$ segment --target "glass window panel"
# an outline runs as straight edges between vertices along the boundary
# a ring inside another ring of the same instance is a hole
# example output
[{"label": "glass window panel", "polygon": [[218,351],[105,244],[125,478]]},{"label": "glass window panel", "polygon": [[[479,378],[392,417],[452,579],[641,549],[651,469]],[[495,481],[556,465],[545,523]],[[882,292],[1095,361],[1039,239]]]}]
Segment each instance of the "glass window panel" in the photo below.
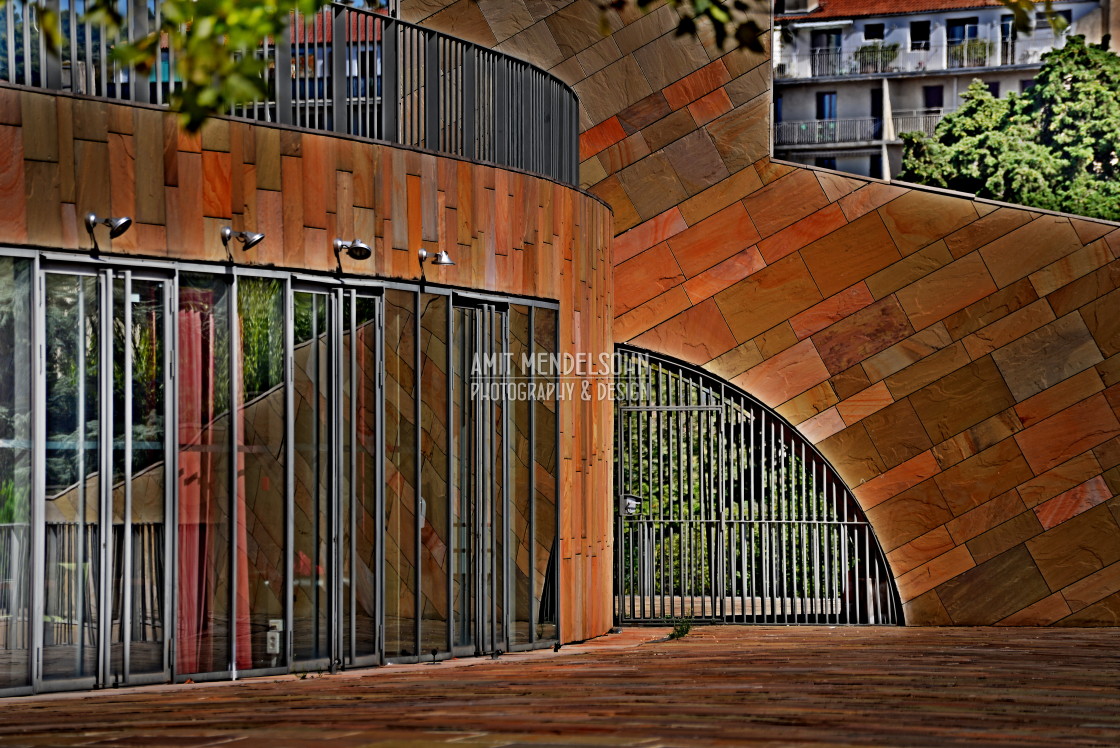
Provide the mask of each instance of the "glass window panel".
[{"label": "glass window panel", "polygon": [[527,389],[521,386],[531,384],[531,370],[525,365],[531,351],[530,310],[525,306],[511,305],[509,313],[509,347],[512,383],[518,385],[509,407],[511,412],[509,427],[510,499],[510,530],[511,608],[513,626],[510,636],[512,643],[529,643],[530,637],[532,604],[531,575],[531,547],[533,539],[530,520],[532,499],[530,477],[531,447],[531,415],[532,403]]},{"label": "glass window panel", "polygon": [[[557,604],[558,556],[559,551],[556,525],[558,458],[556,435],[557,421],[557,401],[553,398],[534,401],[534,428],[535,432],[534,459],[534,533],[536,540],[534,556],[534,595],[537,606],[537,639],[551,639],[557,636],[558,617]],[[535,309],[534,314],[534,332],[533,351],[535,355],[556,353],[558,342],[557,313],[553,310]],[[538,380],[554,378],[546,372]]]},{"label": "glass window panel", "polygon": [[344,517],[348,517],[345,536],[344,604],[346,612],[345,650],[360,658],[377,654],[376,632],[377,628],[376,607],[377,578],[382,568],[377,542],[377,500],[380,476],[380,456],[378,452],[378,411],[381,405],[377,386],[380,358],[377,323],[377,299],[358,296],[354,301],[354,312],[351,318],[350,305],[346,304],[345,327],[347,332],[344,344],[345,361],[354,361],[354,370],[344,366],[345,409],[343,416],[349,427],[343,430],[347,455]]},{"label": "glass window panel", "polygon": [[452,424],[454,436],[451,471],[453,479],[452,510],[451,562],[453,617],[453,646],[468,646],[474,643],[472,623],[473,619],[474,581],[472,557],[472,543],[474,523],[472,508],[474,465],[473,460],[476,398],[471,395],[472,335],[474,318],[469,310],[457,306],[453,313],[453,395]]},{"label": "glass window panel", "polygon": [[43,679],[90,677],[96,674],[98,644],[100,564],[99,550],[99,485],[100,345],[99,278],[49,273],[45,281],[46,325],[46,485],[44,566]]},{"label": "glass window panel", "polygon": [[130,673],[162,672],[166,619],[166,602],[164,598],[166,459],[166,402],[164,282],[133,280],[129,302],[132,306],[132,366],[131,419],[132,439],[130,521],[131,552],[130,655]]},{"label": "glass window panel", "polygon": [[385,552],[384,573],[385,595],[385,656],[392,657],[416,655],[416,574],[415,509],[416,505],[415,346],[415,293],[388,289],[385,295],[384,385],[385,451]]},{"label": "glass window panel", "polygon": [[[491,471],[491,489],[488,522],[492,523],[489,533],[492,545],[487,548],[493,579],[489,589],[493,599],[494,632],[493,649],[505,649],[506,636],[505,595],[506,571],[505,538],[507,530],[505,520],[505,491],[507,480],[506,471],[505,434],[506,402],[500,394],[492,403],[493,408],[492,419],[488,424],[491,434],[488,450],[484,456]],[[491,372],[490,382],[501,384],[505,370],[505,337],[506,315],[488,306],[488,352],[495,356],[496,365]]]},{"label": "glass window panel", "polygon": [[329,617],[327,572],[329,549],[330,430],[331,420],[328,314],[328,295],[320,293],[294,293],[294,373],[295,445],[293,609],[295,656],[303,661],[329,657]]},{"label": "glass window panel", "polygon": [[0,361],[8,362],[5,369],[8,375],[0,378],[0,689],[23,686],[29,683],[30,563],[30,488],[32,484],[32,439],[31,270],[31,261],[12,258],[0,258]]},{"label": "glass window panel", "polygon": [[[127,291],[123,277],[114,280],[113,369],[113,540],[111,644],[111,671],[114,676],[124,675],[123,649],[127,643],[130,653],[128,668],[132,673],[150,673],[163,671],[164,613],[163,587],[164,541],[165,462],[164,305],[164,286],[163,282],[134,280]],[[131,445],[126,441],[126,431],[131,431]],[[128,447],[133,458],[128,463]]]},{"label": "glass window panel", "polygon": [[224,671],[230,668],[230,495],[230,346],[229,287],[223,277],[203,274],[181,274],[179,283],[178,324],[178,580],[178,604],[176,638],[176,672],[183,674]]},{"label": "glass window panel", "polygon": [[421,655],[448,651],[448,547],[449,541],[448,520],[449,459],[447,454],[448,440],[448,325],[449,299],[445,296],[422,294],[421,337],[421,505],[423,509],[420,531],[421,585]]},{"label": "glass window panel", "polygon": [[238,321],[240,333],[238,407],[236,562],[236,656],[238,669],[277,667],[286,664],[286,647],[277,644],[277,638],[268,636],[270,631],[283,629],[285,573],[284,555],[285,511],[284,440],[285,426],[284,350],[285,346],[284,284],[277,279],[241,278],[237,286]]}]

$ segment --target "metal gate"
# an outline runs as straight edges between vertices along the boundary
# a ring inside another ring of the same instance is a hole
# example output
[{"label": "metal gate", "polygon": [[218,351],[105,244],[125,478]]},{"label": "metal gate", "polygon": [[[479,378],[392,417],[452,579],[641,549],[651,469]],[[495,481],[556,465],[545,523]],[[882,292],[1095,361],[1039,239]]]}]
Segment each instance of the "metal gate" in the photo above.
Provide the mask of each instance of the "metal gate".
[{"label": "metal gate", "polygon": [[901,606],[885,558],[873,531],[850,491],[823,457],[784,419],[738,388],[690,365],[631,347],[620,347],[617,353],[615,422],[616,472],[615,615],[617,623],[665,623],[686,618],[694,622],[778,624],[901,624]]}]

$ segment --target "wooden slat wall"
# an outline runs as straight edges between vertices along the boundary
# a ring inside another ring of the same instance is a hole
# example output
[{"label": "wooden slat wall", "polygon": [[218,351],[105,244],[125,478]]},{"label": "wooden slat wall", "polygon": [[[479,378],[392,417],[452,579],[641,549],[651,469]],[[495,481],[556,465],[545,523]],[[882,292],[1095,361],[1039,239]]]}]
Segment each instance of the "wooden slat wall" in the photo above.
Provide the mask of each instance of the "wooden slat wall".
[{"label": "wooden slat wall", "polygon": [[[597,355],[613,348],[609,209],[593,197],[540,178],[399,148],[228,120],[213,120],[198,137],[179,132],[173,116],[158,110],[0,87],[0,244],[87,252],[92,248],[81,218],[87,213],[134,217],[134,228],[111,242],[100,228],[100,251],[148,257],[221,262],[227,258],[219,236],[221,226],[266,233],[266,240],[247,253],[232,245],[239,264],[334,271],[333,238],[360,238],[375,250],[369,262],[342,259],[345,272],[398,279],[420,279],[417,249],[448,250],[457,266],[427,268],[428,280],[458,287],[559,300],[562,352]],[[610,627],[609,566],[611,520],[610,403],[577,400],[561,404],[562,557],[561,580],[563,637],[571,642],[599,634]]]}]

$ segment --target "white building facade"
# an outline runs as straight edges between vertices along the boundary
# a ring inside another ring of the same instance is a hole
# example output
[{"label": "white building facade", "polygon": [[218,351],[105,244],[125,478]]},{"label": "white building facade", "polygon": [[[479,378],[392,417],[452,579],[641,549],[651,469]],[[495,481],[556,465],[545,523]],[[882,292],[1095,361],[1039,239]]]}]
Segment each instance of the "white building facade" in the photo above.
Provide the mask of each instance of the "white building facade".
[{"label": "white building facade", "polygon": [[943,116],[959,107],[962,95],[975,78],[983,82],[998,97],[1029,88],[1040,68],[1044,53],[1062,45],[1071,34],[1082,34],[1091,42],[1099,42],[1111,27],[1109,0],[1074,0],[1052,4],[1069,26],[1056,33],[1041,12],[1030,35],[1015,30],[1010,11],[997,0],[791,0],[776,7],[774,31],[774,151],[777,158],[871,177],[890,178],[899,173],[902,157],[901,133],[915,131],[932,132]]}]

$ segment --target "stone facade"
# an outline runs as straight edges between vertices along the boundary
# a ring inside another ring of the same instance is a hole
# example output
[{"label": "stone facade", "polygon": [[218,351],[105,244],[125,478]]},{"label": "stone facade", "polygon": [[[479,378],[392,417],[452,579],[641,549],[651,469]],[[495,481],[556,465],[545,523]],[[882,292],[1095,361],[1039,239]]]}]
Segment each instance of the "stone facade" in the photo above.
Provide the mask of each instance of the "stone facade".
[{"label": "stone facade", "polygon": [[769,158],[771,72],[768,55],[718,49],[709,35],[678,37],[672,8],[601,12],[593,1],[405,0],[402,15],[539,63],[572,84],[582,100],[581,179],[614,209],[615,341],[633,343],[701,365],[757,396],[795,424],[831,461],[859,498],[887,553],[911,624],[1020,624],[1113,625],[1120,623],[1120,238],[1115,224],[1029,210],[953,194],[778,163]]}]

